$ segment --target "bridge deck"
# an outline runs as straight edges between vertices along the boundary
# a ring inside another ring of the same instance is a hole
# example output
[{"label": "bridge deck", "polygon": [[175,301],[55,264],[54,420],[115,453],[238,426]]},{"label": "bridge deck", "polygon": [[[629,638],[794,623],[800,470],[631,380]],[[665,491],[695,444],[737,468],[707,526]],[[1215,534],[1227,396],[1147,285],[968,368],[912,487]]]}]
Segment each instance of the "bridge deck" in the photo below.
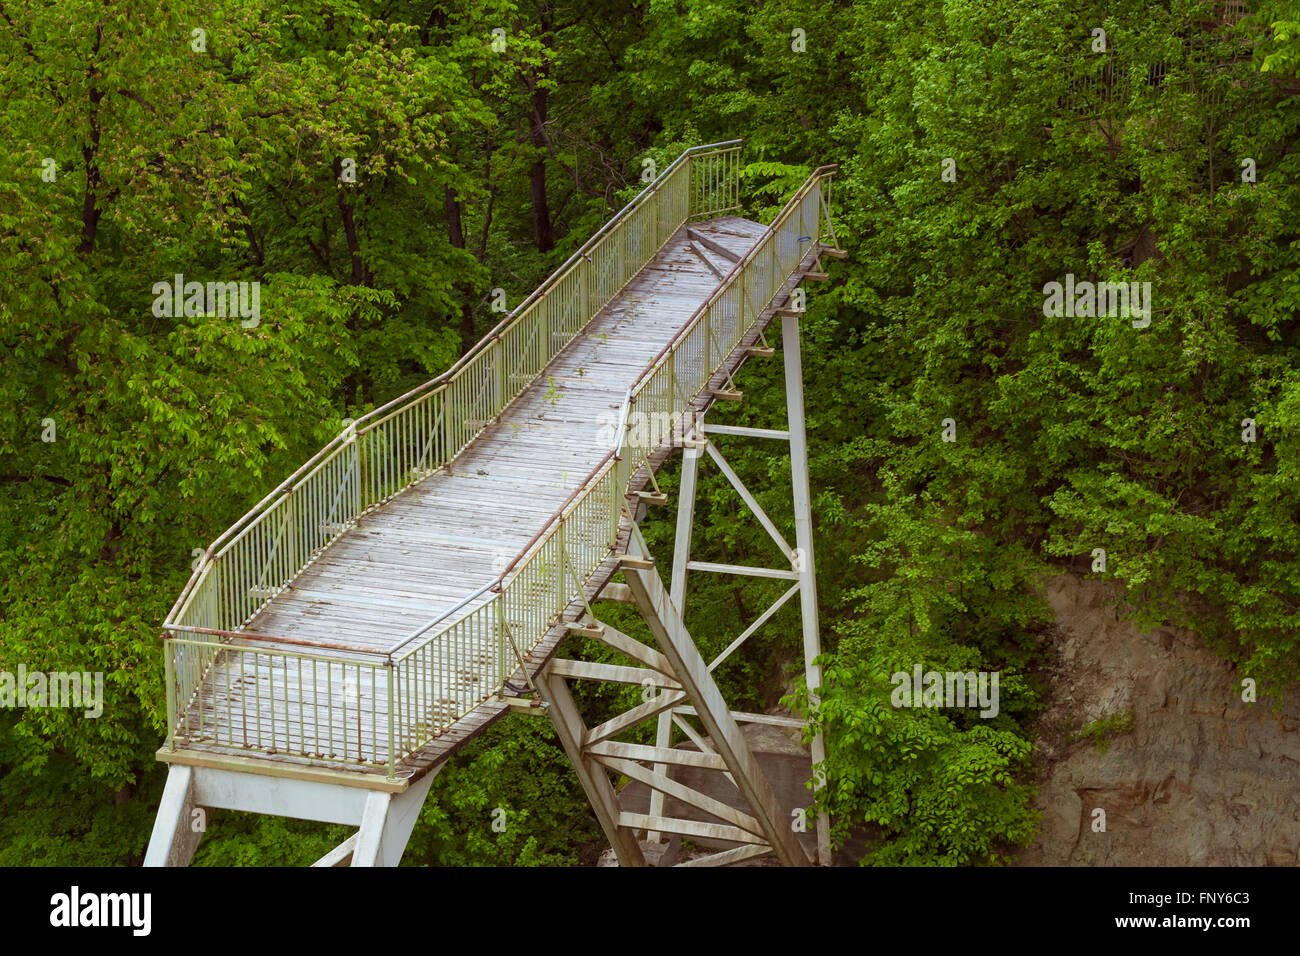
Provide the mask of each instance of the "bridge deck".
[{"label": "bridge deck", "polygon": [[[533,538],[612,447],[618,410],[629,386],[708,298],[732,263],[688,240],[684,227],[496,421],[456,457],[449,468],[430,476],[371,513],[329,547],[247,625],[249,632],[325,642],[360,651],[387,651],[485,585]],[[301,665],[297,675],[250,670],[242,654],[233,663],[219,662],[190,708],[198,734],[184,745],[187,751],[249,756],[245,751],[202,744],[207,731],[266,720],[283,727],[286,744],[319,752],[321,760],[253,754],[254,759],[380,774],[379,768],[359,766],[355,761],[382,759],[386,750],[382,688],[382,676],[347,687],[328,664]],[[740,258],[765,231],[760,224],[729,215],[690,226]],[[488,702],[456,725],[438,751],[462,742],[499,713],[503,705]],[[450,710],[459,698],[481,696],[476,675],[468,669],[457,676],[460,686],[441,688]],[[350,728],[345,740],[325,740],[321,727]],[[428,754],[404,764],[417,773],[436,760]],[[257,642],[267,650],[296,650],[292,644]],[[482,655],[492,653],[485,639]]]}]

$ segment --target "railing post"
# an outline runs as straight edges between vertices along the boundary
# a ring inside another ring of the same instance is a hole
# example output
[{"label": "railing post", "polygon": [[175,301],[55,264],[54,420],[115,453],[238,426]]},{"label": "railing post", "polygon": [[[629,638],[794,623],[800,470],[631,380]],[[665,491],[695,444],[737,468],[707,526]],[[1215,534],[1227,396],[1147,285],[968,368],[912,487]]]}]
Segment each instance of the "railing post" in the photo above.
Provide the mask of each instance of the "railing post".
[{"label": "railing post", "polygon": [[[816,237],[806,230],[804,210],[805,201],[802,198],[799,203],[799,230],[798,235],[801,237],[807,234],[810,238],[810,244],[813,249],[816,245]],[[796,241],[796,246],[800,252],[799,261],[802,262],[802,248],[798,246],[798,241]],[[816,191],[816,185],[812,188]]]},{"label": "railing post", "polygon": [[563,515],[559,521],[556,537],[558,545],[559,554],[555,561],[557,617],[562,615],[567,602],[564,598],[564,576],[565,560],[567,556],[566,537],[566,520]]},{"label": "railing post", "polygon": [[696,183],[696,175],[697,169],[695,156],[691,155],[688,159],[687,164],[688,169],[687,184],[687,193],[688,197],[687,206],[687,221],[688,223],[697,212]]},{"label": "railing post", "polygon": [[[394,665],[390,658],[385,663],[385,668],[387,675],[388,727],[388,735],[389,751],[387,765],[387,776],[390,780],[395,778],[395,761],[396,743],[394,734],[395,730],[394,691]],[[358,683],[360,680],[360,675],[358,670]]]},{"label": "railing post", "polygon": [[503,615],[501,606],[505,599],[505,591],[504,586],[491,603],[494,607],[494,616],[492,632],[495,640],[496,659],[492,685],[499,688],[503,685],[506,678],[504,667],[505,663]]},{"label": "railing post", "polygon": [[[831,181],[828,177],[825,181],[825,192],[820,196],[819,211],[823,204],[824,206],[827,224],[829,232],[830,218],[830,201]],[[821,224],[819,215],[818,222],[819,229]],[[819,192],[820,190],[820,181],[819,183]]]},{"label": "railing post", "polygon": [[169,751],[175,751],[176,701],[176,694],[174,684],[175,671],[173,659],[174,645],[171,638],[164,636],[163,644],[165,668],[167,718],[168,722],[167,732],[168,736],[167,742]]},{"label": "railing post", "polygon": [[546,352],[540,367],[544,369],[556,351],[554,345],[554,328],[552,320],[549,296],[549,290],[537,302],[536,308],[545,324],[545,334],[543,339],[546,344]]},{"label": "railing post", "polygon": [[778,280],[780,263],[777,254],[777,248],[779,236],[779,231],[772,231],[767,244],[769,249],[769,271],[768,282],[765,296],[760,305],[764,308],[775,295],[776,290],[780,284]]},{"label": "railing post", "polygon": [[298,566],[297,559],[298,539],[296,499],[293,493],[295,489],[291,487],[287,493],[288,500],[286,505],[287,509],[285,534],[289,535],[288,549],[289,565],[288,573],[290,579],[296,576]]},{"label": "railing post", "polygon": [[358,520],[367,507],[367,499],[368,489],[366,464],[362,456],[361,445],[361,434],[356,429],[355,422],[350,426],[352,429],[351,442],[353,446],[354,479],[357,483],[357,512],[356,516]]},{"label": "railing post", "polygon": [[712,309],[706,307],[703,314],[704,348],[704,367],[702,371],[707,376],[702,385],[707,386],[713,367],[713,334],[711,318],[712,314]]},{"label": "railing post", "polygon": [[578,272],[580,280],[580,305],[583,325],[592,318],[592,312],[590,307],[589,282],[589,275],[592,270],[590,260],[580,257],[575,267]]},{"label": "railing post", "polygon": [[662,190],[655,190],[653,194],[652,204],[653,210],[653,224],[651,245],[651,249],[656,250],[660,247],[661,220]]},{"label": "railing post", "polygon": [[[221,628],[222,626],[218,619],[220,593],[217,587],[219,583],[218,568],[214,567],[208,573],[207,586],[203,601],[203,608],[198,612],[201,616],[201,625],[213,628]],[[215,559],[205,555],[205,560],[215,564]]]},{"label": "railing post", "polygon": [[497,414],[503,413],[507,400],[507,378],[505,372],[505,349],[503,340],[499,335],[495,341],[496,354],[494,366],[496,371],[496,391],[497,395],[496,410]]},{"label": "railing post", "polygon": [[442,404],[441,415],[444,445],[443,452],[445,459],[445,464],[450,462],[454,454],[452,442],[452,428],[451,423],[452,413],[450,396],[454,386],[454,382],[448,382],[441,387]]},{"label": "railing post", "polygon": [[745,294],[745,277],[749,264],[748,262],[741,266],[737,280],[739,299],[739,324],[741,329],[748,328],[748,323],[746,317],[747,300]]},{"label": "railing post", "polygon": [[740,151],[738,147],[730,155],[731,161],[729,175],[730,185],[728,203],[729,207],[739,207],[739,161]]},{"label": "railing post", "polygon": [[213,626],[217,628],[226,628],[228,623],[233,621],[227,599],[224,575],[224,561],[215,553],[212,558],[214,566],[211,572],[215,594],[215,613],[217,621]]},{"label": "railing post", "polygon": [[611,521],[609,539],[609,546],[612,550],[616,546],[619,520],[618,495],[618,481],[619,461],[617,455],[612,463],[609,476],[610,496],[609,508],[611,516]]}]

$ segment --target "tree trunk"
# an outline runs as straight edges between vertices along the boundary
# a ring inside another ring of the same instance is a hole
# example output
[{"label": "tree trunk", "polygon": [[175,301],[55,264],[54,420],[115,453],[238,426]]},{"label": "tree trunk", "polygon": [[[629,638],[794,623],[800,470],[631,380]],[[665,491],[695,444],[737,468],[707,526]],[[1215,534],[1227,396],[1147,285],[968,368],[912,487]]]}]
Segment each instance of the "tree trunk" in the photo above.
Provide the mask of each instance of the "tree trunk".
[{"label": "tree trunk", "polygon": [[[549,148],[546,126],[548,106],[548,92],[545,83],[549,75],[549,61],[544,54],[539,66],[528,74],[528,85],[530,93],[530,114],[529,139],[536,152],[536,158],[529,173],[533,223],[537,250],[543,253],[550,251],[554,246],[552,223],[547,196],[545,156]],[[540,7],[538,36],[544,45],[549,45],[552,39],[551,10],[543,2]]]},{"label": "tree trunk", "polygon": [[539,152],[529,174],[533,224],[538,252],[549,252],[554,246],[553,233],[547,195],[544,153],[547,147],[545,128],[548,95],[547,90],[536,81],[546,77],[546,72],[543,66],[532,83],[530,135],[530,142]]},{"label": "tree trunk", "polygon": [[[462,207],[460,201],[456,199],[453,190],[448,185],[444,192],[444,205],[447,221],[449,243],[456,249],[465,250],[466,243],[462,220]],[[463,349],[467,350],[475,341],[472,297],[473,291],[467,283],[458,283],[454,286],[461,297],[461,308],[460,331]]]}]

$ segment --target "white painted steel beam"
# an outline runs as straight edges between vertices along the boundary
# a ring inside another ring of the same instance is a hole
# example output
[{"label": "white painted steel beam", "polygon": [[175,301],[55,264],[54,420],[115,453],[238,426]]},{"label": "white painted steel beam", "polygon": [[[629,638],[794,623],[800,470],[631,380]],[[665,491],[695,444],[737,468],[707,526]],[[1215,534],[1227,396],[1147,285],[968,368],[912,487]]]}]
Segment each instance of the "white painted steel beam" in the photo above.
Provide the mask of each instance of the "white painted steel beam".
[{"label": "white painted steel beam", "polygon": [[183,765],[174,765],[169,768],[162,798],[143,863],[144,867],[185,867],[190,863],[201,838],[203,829],[194,827],[194,809],[203,809],[195,801],[193,780],[195,768]]},{"label": "white painted steel beam", "polygon": [[583,742],[588,732],[563,679],[543,672],[538,674],[536,680],[538,691],[549,703],[548,713],[561,743],[573,766],[590,804],[621,866],[645,866],[646,862],[639,845],[633,834],[619,826],[619,811],[617,797],[604,769],[583,753]]},{"label": "white painted steel beam", "polygon": [[[648,569],[626,569],[625,575],[636,598],[638,606],[662,652],[668,657],[678,678],[696,708],[700,720],[718,752],[726,762],[737,785],[778,858],[786,865],[807,865],[809,861],[782,814],[773,793],[746,740],[730,712],[699,651],[667,594],[657,570],[652,567]],[[633,542],[638,555],[648,554],[638,528],[633,528]],[[658,827],[651,825],[646,828],[680,832],[667,826]]]},{"label": "white painted steel beam", "polygon": [[687,565],[688,569],[711,572],[796,581],[802,580],[801,575],[793,571],[787,570],[696,561],[690,561]]},{"label": "white painted steel beam", "polygon": [[748,427],[719,425],[706,423],[703,427],[703,431],[707,434],[716,434],[734,436],[785,440],[789,441],[790,433],[784,430],[779,430]]},{"label": "white painted steel beam", "polygon": [[[347,785],[215,768],[177,764],[171,767],[145,860],[145,866],[185,866],[191,861],[202,831],[193,829],[193,809],[203,807],[205,814],[221,809],[360,827],[355,844],[350,850],[353,865],[395,866],[400,860],[423,803],[442,765],[432,770],[398,794]],[[342,865],[338,862],[324,863],[341,852],[346,843],[322,858],[320,865]]]},{"label": "white painted steel beam", "polygon": [[[788,422],[797,547],[801,553],[799,579],[806,685],[814,696],[821,686],[821,670],[815,659],[821,654],[820,645],[808,460],[798,319],[784,316],[781,321]],[[822,812],[816,822],[819,864],[827,867],[831,862],[828,819]],[[819,734],[812,741],[811,749],[814,783],[821,781],[819,767],[826,755],[824,738]]]}]

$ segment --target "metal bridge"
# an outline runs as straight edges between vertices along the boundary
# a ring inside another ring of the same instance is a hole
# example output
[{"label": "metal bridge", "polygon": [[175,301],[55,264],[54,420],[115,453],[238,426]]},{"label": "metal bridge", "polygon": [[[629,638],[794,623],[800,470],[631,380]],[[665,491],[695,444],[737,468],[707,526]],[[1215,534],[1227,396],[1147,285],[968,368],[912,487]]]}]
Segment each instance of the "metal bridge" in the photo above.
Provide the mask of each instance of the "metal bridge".
[{"label": "metal bridge", "polygon": [[[809,687],[816,687],[817,619],[795,288],[804,279],[824,278],[821,256],[839,257],[829,219],[830,166],[815,171],[767,227],[739,217],[739,140],[688,149],[449,371],[355,421],[211,544],[163,624],[168,736],[157,757],[171,766],[145,865],[185,865],[195,850],[206,810],[226,808],[353,825],[359,831],[318,865],[396,865],[434,775],[457,748],[509,711],[549,716],[622,866],[644,864],[643,842],[674,834],[723,840],[733,847],[694,863],[726,864],[772,853],[784,864],[807,864],[737,722],[783,723],[782,718],[733,713],[722,699],[710,673],[787,601],[799,595]],[[789,568],[750,568],[689,560],[696,468],[704,454],[714,460],[789,561]],[[705,663],[682,621],[688,571],[753,575],[790,581],[789,589],[716,660]],[[788,544],[709,438],[718,433],[789,443],[797,542]],[[773,358],[764,333],[780,318],[789,416],[784,428],[756,429],[707,424],[704,417],[715,401],[742,399],[731,378],[747,357]],[[670,592],[636,526],[648,505],[664,504],[653,475],[676,448],[685,449]],[[596,727],[586,727],[566,686],[577,679],[643,684],[656,690],[650,700]],[[593,602],[636,603],[657,643],[653,647],[598,621]],[[572,632],[601,640],[629,658],[627,666],[555,658],[557,645]],[[677,765],[724,773],[740,798],[723,802],[672,779]],[[609,771],[651,787],[650,814],[620,811]],[[616,738],[652,717],[658,721],[656,747]],[[695,819],[665,816],[665,799],[696,809]],[[818,857],[829,862],[825,820],[818,820]],[[674,727],[695,743],[695,751],[672,747]]]}]

